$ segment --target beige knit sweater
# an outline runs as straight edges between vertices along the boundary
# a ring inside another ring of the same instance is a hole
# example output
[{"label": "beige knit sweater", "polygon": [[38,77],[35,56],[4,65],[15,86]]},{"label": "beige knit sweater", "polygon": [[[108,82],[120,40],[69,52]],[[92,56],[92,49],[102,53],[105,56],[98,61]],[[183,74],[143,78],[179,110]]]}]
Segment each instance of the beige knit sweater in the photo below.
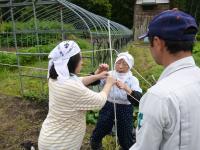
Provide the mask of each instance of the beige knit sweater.
[{"label": "beige knit sweater", "polygon": [[85,134],[86,128],[86,121],[85,116],[87,110],[100,109],[105,103],[107,98],[106,93],[102,92],[98,93],[92,91],[86,87],[78,81],[70,79],[66,81],[61,83],[55,80],[49,79],[49,111],[47,117],[44,122],[41,129],[38,144],[40,150],[79,150],[81,146]]}]

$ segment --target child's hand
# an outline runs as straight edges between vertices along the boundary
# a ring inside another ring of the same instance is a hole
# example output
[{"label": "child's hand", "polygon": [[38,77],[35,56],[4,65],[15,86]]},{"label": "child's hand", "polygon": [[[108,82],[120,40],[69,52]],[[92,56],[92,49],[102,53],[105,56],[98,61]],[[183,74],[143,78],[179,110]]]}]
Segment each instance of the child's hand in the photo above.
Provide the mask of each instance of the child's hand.
[{"label": "child's hand", "polygon": [[104,71],[109,71],[109,65],[107,64],[100,64],[99,67],[95,72],[95,74],[98,74]]},{"label": "child's hand", "polygon": [[116,86],[120,89],[124,90],[129,94],[133,93],[132,92],[132,91],[128,86],[128,85],[118,80],[117,81]]},{"label": "child's hand", "polygon": [[119,89],[125,90],[127,87],[128,86],[124,83],[118,80],[117,79],[117,83],[116,84]]}]

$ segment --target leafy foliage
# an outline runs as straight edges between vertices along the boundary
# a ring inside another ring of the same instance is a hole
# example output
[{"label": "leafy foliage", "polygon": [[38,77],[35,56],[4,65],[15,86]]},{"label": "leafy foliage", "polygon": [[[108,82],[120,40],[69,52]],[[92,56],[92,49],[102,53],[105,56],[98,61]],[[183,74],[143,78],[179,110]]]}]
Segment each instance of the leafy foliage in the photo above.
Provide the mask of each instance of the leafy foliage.
[{"label": "leafy foliage", "polygon": [[88,10],[89,11],[96,13],[96,14],[110,18],[111,16],[111,10],[112,6],[109,1],[110,0],[83,0],[85,1],[81,0],[72,0],[70,1]]},{"label": "leafy foliage", "polygon": [[200,22],[200,1],[198,0],[171,0],[171,6],[172,8],[176,7],[179,8],[179,9],[184,11],[190,14],[195,17],[198,23]]},{"label": "leafy foliage", "polygon": [[[54,43],[62,39],[60,38],[62,37],[60,33],[42,33],[38,34],[38,40],[37,42],[37,38],[36,34],[34,33],[25,33],[27,34],[18,33],[17,35],[16,33],[16,38],[18,47],[25,47],[37,45],[38,44],[36,43],[39,42],[39,45],[44,45]],[[12,32],[13,28],[12,27],[12,22],[2,22],[0,25],[0,33],[1,31],[0,38],[0,43],[1,47],[14,47],[14,40]],[[56,21],[37,20],[38,24],[38,29],[41,30],[60,30],[61,28],[60,22]],[[16,30],[19,31],[34,31],[34,20],[32,19],[28,20],[30,21],[24,22],[16,22]],[[74,28],[72,24],[64,24],[64,29],[70,30],[74,30]]]},{"label": "leafy foliage", "polygon": [[130,28],[134,27],[133,26],[133,12],[134,14],[133,10],[134,6],[136,0],[109,0],[112,5],[112,15],[111,19]]},{"label": "leafy foliage", "polygon": [[88,111],[86,116],[86,120],[87,124],[96,124],[97,122],[98,116],[99,118],[99,111]]},{"label": "leafy foliage", "polygon": [[[57,45],[55,44],[50,44],[46,45],[39,45],[35,47],[32,47],[19,49],[19,52],[24,53],[48,53]],[[17,57],[15,53],[11,53],[1,52],[0,55],[0,63],[8,64],[12,65],[16,65],[17,63]],[[23,55],[19,57],[20,63],[20,65],[24,65],[31,64],[38,61],[39,60],[37,55]],[[89,50],[91,49],[91,45],[90,44],[87,40],[76,38],[75,40],[83,51],[84,50],[86,49]],[[43,60],[47,60],[47,56],[41,56],[40,59]]]}]

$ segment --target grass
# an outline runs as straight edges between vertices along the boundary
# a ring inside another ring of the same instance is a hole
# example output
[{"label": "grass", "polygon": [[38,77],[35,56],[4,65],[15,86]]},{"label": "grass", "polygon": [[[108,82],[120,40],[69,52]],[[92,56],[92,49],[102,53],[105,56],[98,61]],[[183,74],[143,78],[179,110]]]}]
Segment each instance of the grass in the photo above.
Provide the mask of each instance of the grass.
[{"label": "grass", "polygon": [[9,95],[18,96],[20,95],[19,86],[18,73],[16,71],[12,71],[4,68],[5,69],[1,69],[0,74],[1,83],[0,86],[0,93],[6,94]]}]

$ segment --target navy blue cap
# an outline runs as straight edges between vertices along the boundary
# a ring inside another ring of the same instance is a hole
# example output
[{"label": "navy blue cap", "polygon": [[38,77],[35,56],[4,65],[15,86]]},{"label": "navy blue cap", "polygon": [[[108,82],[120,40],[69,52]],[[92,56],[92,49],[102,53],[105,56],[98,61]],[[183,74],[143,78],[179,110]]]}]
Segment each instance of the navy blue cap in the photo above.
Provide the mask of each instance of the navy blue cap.
[{"label": "navy blue cap", "polygon": [[[177,10],[168,10],[161,13],[153,18],[148,27],[148,32],[138,38],[141,39],[142,39],[146,37],[150,37],[157,36],[162,38],[166,40],[177,41],[193,41],[195,40],[195,36],[198,31],[198,27],[196,22],[194,18],[190,15],[176,9]],[[192,28],[192,32],[188,33],[187,30],[188,29],[189,29]]]}]

